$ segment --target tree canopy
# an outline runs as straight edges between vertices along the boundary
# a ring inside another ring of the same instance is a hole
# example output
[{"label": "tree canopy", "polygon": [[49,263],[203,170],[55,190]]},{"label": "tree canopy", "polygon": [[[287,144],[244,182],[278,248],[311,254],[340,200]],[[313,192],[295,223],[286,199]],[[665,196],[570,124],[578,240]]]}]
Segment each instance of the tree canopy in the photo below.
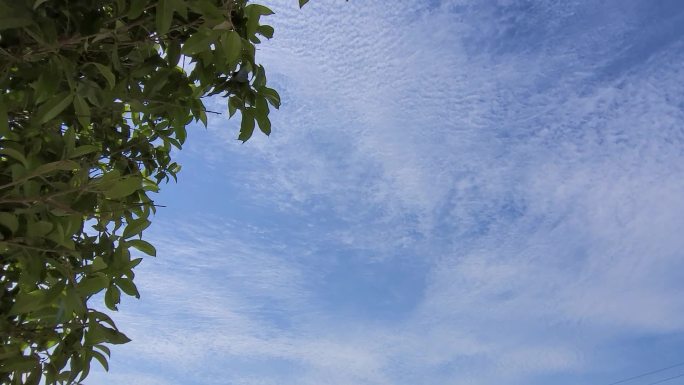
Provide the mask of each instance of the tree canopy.
[{"label": "tree canopy", "polygon": [[[93,359],[108,369],[109,345],[129,342],[102,306],[115,311],[122,295],[140,297],[133,278],[142,253],[155,256],[155,247],[141,238],[156,208],[150,194],[158,191],[162,183],[175,178],[181,167],[171,157],[173,147],[180,149],[186,138],[186,126],[194,121],[207,125],[207,112],[202,99],[215,94],[226,97],[229,116],[241,113],[239,140],[248,141],[256,127],[267,136],[271,131],[269,110],[280,106],[280,95],[267,85],[265,68],[257,63],[255,46],[275,31],[261,19],[273,13],[268,7],[243,0],[0,0],[0,384],[77,384],[87,376]],[[302,7],[308,0],[298,0]]]}]

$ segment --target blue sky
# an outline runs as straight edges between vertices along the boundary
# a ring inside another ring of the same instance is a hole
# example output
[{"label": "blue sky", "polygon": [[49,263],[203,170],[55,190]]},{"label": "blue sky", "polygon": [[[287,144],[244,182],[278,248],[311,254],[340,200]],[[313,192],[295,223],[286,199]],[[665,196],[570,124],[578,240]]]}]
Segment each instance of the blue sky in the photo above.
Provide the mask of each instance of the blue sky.
[{"label": "blue sky", "polygon": [[[192,126],[186,148],[177,156],[184,167],[177,184],[166,185],[156,201],[168,207],[160,210],[145,237],[158,245],[158,259],[147,258],[137,271],[142,300],[126,300],[114,318],[134,342],[114,348],[110,372],[95,371],[86,383],[157,385],[357,385],[571,385],[602,385],[684,361],[684,108],[684,2],[676,0],[446,0],[440,1],[314,0],[300,12],[294,0],[267,2],[277,13],[269,18],[277,35],[258,52],[284,102],[280,111],[273,112],[274,131],[270,138],[258,136],[243,145],[236,141],[238,121],[212,116],[207,130]],[[684,372],[680,367],[628,382],[643,385]],[[210,100],[209,109],[225,111],[225,100]],[[667,384],[684,384],[682,377]]]}]

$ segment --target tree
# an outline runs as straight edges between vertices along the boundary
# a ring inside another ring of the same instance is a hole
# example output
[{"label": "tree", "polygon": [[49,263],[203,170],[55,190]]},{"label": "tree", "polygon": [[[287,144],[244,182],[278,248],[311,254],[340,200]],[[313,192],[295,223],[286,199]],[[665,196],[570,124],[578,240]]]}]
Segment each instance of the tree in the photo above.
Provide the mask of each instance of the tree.
[{"label": "tree", "polygon": [[[201,99],[215,94],[227,97],[230,117],[239,111],[242,118],[238,140],[248,141],[256,126],[267,136],[271,131],[269,109],[281,105],[278,93],[266,85],[265,69],[255,61],[255,44],[274,35],[273,27],[261,23],[261,17],[273,14],[269,8],[243,0],[0,0],[0,384],[74,383],[84,380],[94,358],[107,370],[110,344],[121,344],[129,341],[105,312],[93,308],[103,300],[108,309],[116,310],[122,294],[139,297],[134,281],[134,268],[142,259],[131,256],[140,252],[155,256],[155,247],[141,238],[156,208],[150,194],[158,191],[161,183],[175,178],[181,167],[170,157],[172,148],[180,149],[186,137],[186,126],[194,120],[207,124],[207,112]],[[308,0],[298,0],[302,7]]]}]

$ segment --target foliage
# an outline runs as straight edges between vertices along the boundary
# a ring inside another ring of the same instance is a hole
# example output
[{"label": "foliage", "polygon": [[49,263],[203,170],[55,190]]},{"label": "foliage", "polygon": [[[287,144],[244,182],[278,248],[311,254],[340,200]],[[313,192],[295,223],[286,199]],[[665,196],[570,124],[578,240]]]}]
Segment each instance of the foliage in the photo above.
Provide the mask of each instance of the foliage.
[{"label": "foliage", "polygon": [[0,0],[0,384],[76,383],[87,376],[93,358],[107,369],[110,345],[129,342],[107,314],[90,306],[103,300],[108,309],[116,310],[122,294],[138,297],[133,270],[140,261],[136,251],[155,256],[155,247],[140,238],[156,208],[149,194],[158,191],[160,183],[176,177],[180,167],[171,157],[172,148],[180,149],[186,137],[186,126],[194,120],[207,124],[207,112],[201,98],[216,94],[228,97],[228,114],[241,113],[240,141],[248,141],[257,125],[264,134],[270,134],[269,106],[279,108],[279,94],[267,86],[264,68],[255,62],[255,44],[274,35],[273,27],[261,23],[261,18],[272,13],[267,7],[242,0]]}]

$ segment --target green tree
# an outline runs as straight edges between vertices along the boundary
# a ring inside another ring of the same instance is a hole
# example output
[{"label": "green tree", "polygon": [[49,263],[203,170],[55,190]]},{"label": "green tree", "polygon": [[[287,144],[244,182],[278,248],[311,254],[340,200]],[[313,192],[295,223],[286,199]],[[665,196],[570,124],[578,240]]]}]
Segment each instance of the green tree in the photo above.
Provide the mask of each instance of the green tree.
[{"label": "green tree", "polygon": [[0,0],[0,384],[77,383],[87,376],[93,358],[107,370],[110,344],[121,344],[129,341],[105,312],[93,308],[103,301],[108,310],[116,310],[122,294],[138,297],[133,271],[142,259],[131,257],[140,253],[155,256],[155,247],[140,238],[156,208],[150,194],[158,191],[161,183],[175,178],[181,167],[170,157],[172,148],[180,149],[186,137],[186,126],[194,120],[207,124],[207,112],[201,99],[213,95],[226,96],[230,117],[239,111],[242,118],[238,140],[247,141],[257,126],[267,136],[271,131],[269,109],[281,105],[278,93],[266,85],[265,69],[255,61],[255,44],[274,35],[273,27],[261,23],[262,17],[273,13],[269,8],[243,0]]}]

